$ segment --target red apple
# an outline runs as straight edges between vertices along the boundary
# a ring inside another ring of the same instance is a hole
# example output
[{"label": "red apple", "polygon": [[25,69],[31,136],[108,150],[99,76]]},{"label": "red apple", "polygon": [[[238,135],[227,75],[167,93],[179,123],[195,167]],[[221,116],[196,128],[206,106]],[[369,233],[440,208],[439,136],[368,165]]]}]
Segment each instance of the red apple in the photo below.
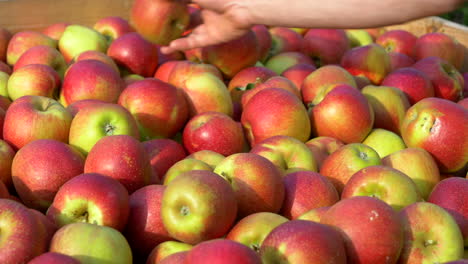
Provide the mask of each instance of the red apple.
[{"label": "red apple", "polygon": [[241,263],[246,264],[261,264],[262,262],[259,256],[250,248],[240,243],[226,239],[213,239],[215,240],[206,241],[198,244],[191,249],[187,254],[183,263],[196,264],[212,263],[213,264],[237,264]]},{"label": "red apple", "polygon": [[13,72],[12,71],[11,67],[2,61],[0,61],[0,72],[3,72],[9,75]]},{"label": "red apple", "polygon": [[120,70],[117,65],[115,61],[110,57],[104,53],[100,51],[94,50],[89,50],[83,52],[78,55],[73,59],[73,63],[84,60],[97,60],[102,62],[114,69],[117,74],[120,75]]},{"label": "red apple", "polygon": [[80,264],[80,263],[77,259],[73,258],[73,257],[58,253],[52,252],[48,252],[38,256],[31,260],[28,264]]},{"label": "red apple", "polygon": [[170,75],[172,70],[176,64],[180,61],[174,60],[170,60],[159,65],[156,70],[154,76],[154,78],[156,78],[162,81],[167,82],[169,81],[169,75]]},{"label": "red apple", "polygon": [[214,167],[213,167],[206,163],[206,162],[189,157],[186,158],[177,162],[167,170],[166,174],[162,177],[163,184],[167,186],[168,184],[180,175],[184,174],[183,173],[192,171],[196,170],[200,170],[213,171]]},{"label": "red apple", "polygon": [[47,65],[51,67],[58,73],[61,78],[63,78],[65,72],[68,66],[65,61],[62,54],[56,49],[49,46],[36,46],[31,48],[24,52],[14,65],[13,70],[16,71],[20,68],[32,64],[43,64]]},{"label": "red apple", "polygon": [[11,169],[13,160],[16,153],[15,152],[11,146],[5,141],[0,139],[0,181],[10,190],[13,186]]},{"label": "red apple", "polygon": [[7,63],[10,65],[14,65],[23,53],[29,49],[35,46],[45,45],[53,48],[57,48],[57,41],[39,32],[35,31],[19,31],[13,35],[8,44],[7,53]]},{"label": "red apple", "polygon": [[183,252],[178,252],[170,255],[165,258],[159,262],[157,263],[160,264],[184,264],[188,253],[187,251],[181,251]]},{"label": "red apple", "polygon": [[411,57],[402,53],[394,52],[390,52],[389,54],[391,67],[391,71],[389,72],[392,72],[398,69],[406,67],[411,67],[416,61]]},{"label": "red apple", "polygon": [[411,57],[413,56],[413,52],[414,46],[418,38],[410,32],[406,30],[389,30],[378,37],[375,42],[385,48],[386,52],[396,52],[404,54]]},{"label": "red apple", "polygon": [[107,104],[106,103],[100,100],[94,99],[82,99],[84,100],[79,100],[74,102],[66,107],[67,110],[71,113],[73,117],[81,110],[85,108],[92,107],[96,105],[105,104]]},{"label": "red apple", "polygon": [[185,243],[174,241],[167,241],[161,243],[153,249],[147,259],[146,264],[160,264],[163,259],[170,256],[181,252],[185,252],[185,253],[190,250],[193,246]]},{"label": "red apple", "polygon": [[269,56],[269,52],[271,48],[272,44],[272,37],[270,32],[266,26],[261,24],[257,24],[259,25],[254,25],[251,30],[255,33],[259,47],[259,61],[265,61]]},{"label": "red apple", "polygon": [[316,161],[318,170],[320,170],[323,163],[326,158],[332,153],[341,147],[345,145],[344,143],[337,139],[330,137],[316,137],[311,139],[305,143],[308,148],[312,151],[315,161]]},{"label": "red apple", "polygon": [[269,32],[271,36],[271,47],[269,51],[269,55],[272,56],[285,52],[297,52],[301,50],[302,46],[303,39],[302,35],[291,29],[286,27],[270,27]]},{"label": "red apple", "polygon": [[313,64],[301,63],[292,66],[283,71],[281,75],[285,77],[294,83],[297,88],[301,89],[304,79],[314,71],[316,70],[316,68]]},{"label": "red apple", "polygon": [[441,32],[430,32],[419,37],[414,45],[413,57],[418,61],[428,57],[438,57],[446,61],[455,67],[460,70],[463,65],[464,57],[464,53],[465,47],[460,43],[453,37]]},{"label": "red apple", "polygon": [[59,41],[59,40],[63,34],[64,30],[65,32],[66,27],[70,25],[69,23],[61,22],[57,23],[55,23],[48,26],[42,30],[42,33],[51,38],[57,41]]},{"label": "red apple", "polygon": [[302,101],[301,93],[298,87],[296,87],[294,83],[288,79],[284,77],[280,76],[273,76],[264,82],[258,84],[253,88],[246,91],[242,94],[241,102],[242,108],[246,108],[245,107],[252,97],[253,97],[259,92],[265,89],[272,88],[277,88],[286,90],[291,93],[295,95],[298,99]]},{"label": "red apple", "polygon": [[135,31],[126,19],[118,16],[109,16],[100,19],[94,24],[93,28],[108,38],[109,42],[111,42],[117,39],[121,36],[127,33],[133,32]]},{"label": "red apple", "polygon": [[56,71],[50,66],[41,64],[30,64],[16,70],[12,74],[8,80],[7,86],[9,97],[14,100],[26,95],[30,95],[48,97],[54,99],[58,99],[60,84],[60,77]]},{"label": "red apple", "polygon": [[153,168],[154,174],[158,176],[161,182],[168,169],[174,165],[177,162],[184,159],[187,155],[185,150],[182,145],[175,141],[170,139],[155,139],[143,142],[143,143],[146,152],[148,153],[151,165]]},{"label": "red apple", "polygon": [[338,64],[345,53],[350,47],[349,40],[344,30],[340,29],[309,29],[304,37],[303,43],[302,52],[313,58],[314,64],[318,67],[329,64]]},{"label": "red apple", "polygon": [[253,89],[257,85],[264,82],[274,76],[277,76],[277,74],[271,70],[265,67],[257,66],[248,67],[243,69],[236,74],[229,82],[228,87],[229,92],[230,90],[231,97],[234,103],[240,103],[243,94],[247,91]]}]

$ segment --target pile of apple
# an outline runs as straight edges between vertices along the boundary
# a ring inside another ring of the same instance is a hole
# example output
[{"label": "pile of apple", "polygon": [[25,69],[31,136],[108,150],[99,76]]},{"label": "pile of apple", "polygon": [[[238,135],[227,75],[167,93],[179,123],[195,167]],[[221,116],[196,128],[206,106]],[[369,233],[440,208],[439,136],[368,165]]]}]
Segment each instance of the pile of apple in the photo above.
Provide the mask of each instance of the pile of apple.
[{"label": "pile of apple", "polygon": [[467,263],[468,253],[468,98],[468,72],[463,71],[464,46],[445,33],[429,33],[418,37],[407,31],[374,29],[363,30],[314,29],[256,26],[241,38],[227,43],[167,55],[160,52],[160,47],[181,34],[186,34],[201,21],[199,6],[159,2],[158,9],[134,5],[130,21],[119,17],[106,17],[89,26],[65,23],[53,24],[41,31],[10,32],[0,28],[0,264],[177,263],[223,263],[372,264]]}]

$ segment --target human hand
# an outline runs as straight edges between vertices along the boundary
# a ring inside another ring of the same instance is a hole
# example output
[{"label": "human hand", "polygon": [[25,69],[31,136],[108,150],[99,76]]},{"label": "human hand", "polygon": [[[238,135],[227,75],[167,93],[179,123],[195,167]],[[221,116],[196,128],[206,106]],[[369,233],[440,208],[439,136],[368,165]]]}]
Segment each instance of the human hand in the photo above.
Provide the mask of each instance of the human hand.
[{"label": "human hand", "polygon": [[223,43],[237,38],[247,33],[252,26],[249,13],[247,9],[242,3],[244,1],[224,0],[194,0],[191,2],[198,4],[201,8],[201,14],[203,23],[195,28],[193,30],[188,36],[174,40],[167,47],[161,47],[161,52],[167,54],[179,50],[185,50]]}]

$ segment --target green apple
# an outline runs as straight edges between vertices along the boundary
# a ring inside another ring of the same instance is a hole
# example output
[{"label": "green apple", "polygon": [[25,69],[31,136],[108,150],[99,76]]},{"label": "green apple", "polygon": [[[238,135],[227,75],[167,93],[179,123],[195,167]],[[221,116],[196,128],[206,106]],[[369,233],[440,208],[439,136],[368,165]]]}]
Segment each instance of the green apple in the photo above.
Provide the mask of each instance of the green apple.
[{"label": "green apple", "polygon": [[94,50],[106,53],[108,47],[108,43],[106,37],[97,31],[91,28],[85,26],[79,25],[70,25],[66,27],[66,28],[58,43],[58,47],[60,51],[63,55],[66,61],[69,62],[78,55],[83,52],[90,50]]},{"label": "green apple", "polygon": [[374,42],[372,37],[366,30],[362,29],[346,29],[345,32],[350,42],[351,47],[353,48],[355,47],[368,45],[373,43]]},{"label": "green apple", "polygon": [[8,80],[10,75],[4,72],[0,71],[0,96],[3,96],[9,98],[9,96],[7,86]]},{"label": "green apple", "polygon": [[373,148],[379,155],[382,158],[390,154],[406,148],[406,146],[402,138],[397,134],[391,131],[379,128],[371,130],[370,134],[366,137],[362,143]]},{"label": "green apple", "polygon": [[193,158],[204,162],[210,166],[214,169],[223,159],[224,161],[225,156],[216,152],[209,150],[203,150],[192,153],[186,157],[188,158]]}]

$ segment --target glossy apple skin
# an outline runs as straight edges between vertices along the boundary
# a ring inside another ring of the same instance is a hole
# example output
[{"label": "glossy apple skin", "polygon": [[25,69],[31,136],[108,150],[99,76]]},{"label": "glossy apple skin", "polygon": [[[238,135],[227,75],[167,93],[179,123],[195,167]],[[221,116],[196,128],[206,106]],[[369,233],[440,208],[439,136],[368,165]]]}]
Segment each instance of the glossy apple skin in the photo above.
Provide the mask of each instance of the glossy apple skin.
[{"label": "glossy apple skin", "polygon": [[304,79],[310,74],[317,69],[315,65],[305,63],[301,63],[290,67],[283,71],[282,76],[283,76],[290,80],[295,84],[298,89],[301,89]]},{"label": "glossy apple skin", "polygon": [[82,60],[97,60],[102,62],[106,64],[116,71],[116,73],[120,75],[120,70],[117,65],[115,61],[105,53],[95,50],[89,50],[81,53],[73,59],[72,63],[75,63]]},{"label": "glossy apple skin", "polygon": [[346,35],[345,31],[340,29],[309,29],[304,36],[303,45],[301,51],[307,55],[311,56],[316,66],[319,67],[329,64],[338,64],[345,53],[350,47],[349,39]]},{"label": "glossy apple skin", "polygon": [[246,91],[242,94],[241,105],[243,110],[252,97],[253,97],[259,92],[265,89],[272,88],[276,88],[283,89],[293,94],[300,100],[302,100],[301,94],[298,87],[295,86],[293,82],[286,78],[282,76],[273,76],[264,82],[258,84],[253,88]]},{"label": "glossy apple skin", "polygon": [[315,137],[306,142],[306,146],[312,151],[314,158],[317,164],[317,168],[319,171],[325,159],[332,153],[341,147],[345,145],[344,143],[337,139],[330,137]]},{"label": "glossy apple skin", "polygon": [[61,37],[67,26],[71,25],[70,24],[65,22],[58,22],[60,23],[55,23],[48,26],[42,30],[42,33],[55,40],[58,41]]},{"label": "glossy apple skin", "polygon": [[253,25],[252,30],[255,34],[256,35],[259,47],[259,61],[264,61],[268,58],[269,54],[269,51],[272,45],[272,38],[271,34],[268,29],[265,25],[257,24],[259,25]]},{"label": "glossy apple skin", "polygon": [[59,74],[60,78],[63,78],[65,72],[68,66],[65,61],[62,54],[56,49],[49,46],[43,46],[36,46],[29,49],[25,52],[23,54],[18,60],[13,67],[13,72],[20,68],[27,65],[32,64],[43,64],[47,65],[51,67]]},{"label": "glossy apple skin", "polygon": [[401,53],[395,52],[390,52],[389,54],[391,66],[391,71],[389,72],[392,72],[398,69],[406,67],[411,67],[416,61],[411,57],[407,55]]},{"label": "glossy apple skin", "polygon": [[15,100],[26,95],[32,95],[48,97],[54,99],[58,99],[58,95],[61,81],[60,77],[54,69],[48,65],[38,64],[30,64],[16,70],[12,74],[8,80],[8,93],[11,100]]},{"label": "glossy apple skin", "polygon": [[409,109],[402,124],[402,136],[405,142],[408,147],[419,147],[425,149],[433,156],[437,163],[441,172],[445,173],[458,171],[466,165],[468,158],[468,111],[460,105],[445,99],[437,98],[427,98],[420,101]]},{"label": "glossy apple skin", "polygon": [[415,35],[408,31],[404,30],[391,30],[384,33],[377,38],[375,42],[385,48],[387,52],[398,52],[406,55],[412,57],[414,50],[414,45],[418,39]]},{"label": "glossy apple skin", "polygon": [[265,67],[257,66],[251,66],[253,67],[248,67],[238,72],[229,82],[228,87],[229,92],[230,90],[231,97],[234,103],[240,103],[243,94],[247,91],[254,89],[254,87],[266,81],[272,77],[277,76],[277,74],[271,70]]},{"label": "glossy apple skin", "polygon": [[277,54],[273,56],[265,62],[265,67],[269,68],[278,74],[282,74],[284,71],[292,66],[303,63],[306,64],[314,65],[312,59],[308,56],[298,51],[288,51],[282,52]]},{"label": "glossy apple skin", "polygon": [[66,62],[70,62],[77,56],[83,52],[90,50],[94,50],[99,51],[105,53],[108,47],[108,42],[105,36],[90,27],[83,25],[77,24],[73,24],[66,27],[58,42],[58,48],[64,57]]},{"label": "glossy apple skin", "polygon": [[431,81],[424,73],[413,68],[402,68],[392,72],[386,76],[382,83],[383,86],[389,86],[394,87],[403,91],[407,97],[411,106],[414,104],[425,98],[434,96],[434,88]]},{"label": "glossy apple skin", "polygon": [[413,54],[414,58],[419,61],[424,58],[431,57],[438,57],[448,62],[460,70],[463,65],[465,47],[460,43],[453,37],[441,32],[432,32],[423,35],[418,38],[414,45],[414,49]]},{"label": "glossy apple skin", "polygon": [[118,16],[110,16],[99,19],[93,26],[93,28],[108,38],[110,43],[111,42],[123,35],[127,33],[134,32],[135,30],[126,19]]},{"label": "glossy apple skin", "polygon": [[168,169],[177,162],[185,158],[187,155],[186,151],[182,145],[182,144],[170,139],[155,139],[151,140],[142,142],[146,152],[147,152],[150,160],[150,163],[153,168],[155,175],[157,175],[161,182]]},{"label": "glossy apple skin", "polygon": [[9,65],[14,65],[24,52],[25,52],[30,48],[37,46],[44,45],[49,46],[53,48],[57,48],[57,41],[39,32],[33,31],[19,31],[12,36],[8,43],[6,58]]},{"label": "glossy apple skin", "polygon": [[167,241],[161,243],[152,250],[147,259],[146,264],[160,264],[161,261],[165,258],[177,253],[184,252],[188,252],[193,246],[188,244],[176,241]]},{"label": "glossy apple skin", "polygon": [[276,26],[278,27],[273,27],[269,28],[269,32],[271,36],[271,40],[272,42],[271,47],[269,51],[269,55],[272,56],[285,52],[294,52],[299,51],[302,47],[303,38],[300,34],[289,28],[285,27],[280,27]]}]

